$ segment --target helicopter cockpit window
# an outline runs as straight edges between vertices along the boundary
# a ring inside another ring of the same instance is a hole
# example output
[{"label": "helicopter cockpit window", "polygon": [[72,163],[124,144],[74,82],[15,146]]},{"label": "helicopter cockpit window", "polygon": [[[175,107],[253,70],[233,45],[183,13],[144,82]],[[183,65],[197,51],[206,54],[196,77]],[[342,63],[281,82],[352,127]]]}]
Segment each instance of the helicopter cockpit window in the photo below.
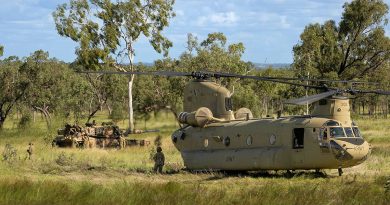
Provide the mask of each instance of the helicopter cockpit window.
[{"label": "helicopter cockpit window", "polygon": [[356,137],[362,138],[362,136],[360,130],[359,131],[358,127],[353,127],[352,130],[353,128],[353,133],[354,133]]},{"label": "helicopter cockpit window", "polygon": [[344,129],[347,136],[348,137],[355,137],[353,131],[351,127],[345,127]]},{"label": "helicopter cockpit window", "polygon": [[226,97],[225,100],[225,107],[226,111],[228,111],[233,110],[232,99],[230,97]]},{"label": "helicopter cockpit window", "polygon": [[300,149],[304,148],[304,128],[295,128],[293,131],[293,149]]},{"label": "helicopter cockpit window", "polygon": [[328,121],[324,124],[327,126],[340,126],[340,124],[336,121],[331,120],[329,121]]},{"label": "helicopter cockpit window", "polygon": [[331,127],[330,130],[330,136],[331,138],[335,137],[333,138],[345,137],[345,135],[344,131],[342,127]]}]

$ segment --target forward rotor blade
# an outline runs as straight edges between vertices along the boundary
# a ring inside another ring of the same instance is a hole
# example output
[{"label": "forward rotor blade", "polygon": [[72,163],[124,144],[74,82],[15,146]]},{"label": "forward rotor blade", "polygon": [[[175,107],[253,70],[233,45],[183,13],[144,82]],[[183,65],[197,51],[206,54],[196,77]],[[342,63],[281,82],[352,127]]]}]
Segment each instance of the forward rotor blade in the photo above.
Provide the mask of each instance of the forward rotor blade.
[{"label": "forward rotor blade", "polygon": [[251,79],[261,81],[265,81],[285,84],[304,87],[306,88],[319,89],[326,89],[326,86],[322,85],[320,86],[303,84],[295,82],[290,81],[303,81],[324,82],[328,82],[361,83],[370,83],[372,82],[352,81],[329,80],[319,79],[313,79],[293,78],[275,77],[263,76],[259,76],[243,75],[227,73],[217,72],[202,71],[190,72],[163,71],[147,71],[149,72],[141,71],[130,71],[126,72],[116,71],[79,71],[79,73],[84,73],[107,74],[132,75],[149,75],[153,76],[180,77],[192,77],[198,79],[207,79],[212,77],[217,78],[225,77],[228,78]]},{"label": "forward rotor blade", "polygon": [[144,75],[161,76],[165,76],[169,77],[174,76],[193,76],[192,73],[186,72],[165,71],[152,71],[148,72],[136,71],[130,71],[126,72],[116,71],[79,71],[79,73],[83,73],[100,74],[110,74],[129,75]]},{"label": "forward rotor blade", "polygon": [[294,99],[289,100],[285,102],[285,104],[289,104],[302,105],[310,104],[317,101],[333,95],[339,92],[336,90],[332,90],[330,91],[318,94],[300,98]]},{"label": "forward rotor blade", "polygon": [[174,76],[178,76],[193,77],[199,79],[206,79],[211,77],[218,78],[223,77],[227,77],[245,79],[252,79],[261,81],[265,81],[281,83],[286,84],[307,87],[305,88],[323,89],[324,87],[322,86],[308,85],[296,83],[292,82],[284,81],[281,79],[274,79],[274,77],[270,77],[248,76],[234,74],[224,73],[206,72],[208,71],[202,72],[186,72],[164,71],[152,71],[148,72],[134,71],[123,72],[119,71],[81,71],[79,73],[105,74],[111,74],[130,75],[134,74],[135,75],[141,75],[164,76],[170,77]]}]

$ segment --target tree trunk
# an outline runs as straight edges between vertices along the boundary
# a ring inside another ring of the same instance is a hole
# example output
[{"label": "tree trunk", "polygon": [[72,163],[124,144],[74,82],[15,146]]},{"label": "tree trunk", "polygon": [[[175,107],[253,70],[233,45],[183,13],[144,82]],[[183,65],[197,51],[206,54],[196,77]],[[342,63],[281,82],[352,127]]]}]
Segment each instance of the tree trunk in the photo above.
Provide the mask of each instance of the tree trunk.
[{"label": "tree trunk", "polygon": [[88,123],[91,119],[99,110],[101,106],[99,106],[101,105],[97,106],[95,110],[89,114],[88,118],[86,123]]},{"label": "tree trunk", "polygon": [[[172,113],[173,113],[173,114],[175,118],[175,124],[176,126],[176,122],[179,126],[180,128],[181,126],[181,125],[178,118],[178,114],[176,109],[171,106],[172,107],[167,109]],[[168,118],[168,117],[169,116],[165,117]],[[168,112],[167,113],[168,115]]]},{"label": "tree trunk", "polygon": [[128,85],[128,89],[129,105],[128,104],[129,112],[129,129],[133,131],[135,129],[134,124],[133,107],[133,105],[132,90],[134,79],[134,75],[131,75],[129,79]]},{"label": "tree trunk", "polygon": [[0,130],[2,130],[5,119],[4,119],[0,117]]},{"label": "tree trunk", "polygon": [[49,113],[47,112],[49,111],[44,110],[43,114],[44,112],[44,115],[47,125],[48,128],[51,128],[51,118]]},{"label": "tree trunk", "polygon": [[50,128],[51,126],[51,118],[50,114],[48,110],[48,108],[45,104],[43,107],[44,108],[36,107],[32,107],[36,110],[37,110],[42,113],[43,116],[47,124],[47,127]]},{"label": "tree trunk", "polygon": [[107,107],[110,117],[112,113],[112,109],[108,104]]}]

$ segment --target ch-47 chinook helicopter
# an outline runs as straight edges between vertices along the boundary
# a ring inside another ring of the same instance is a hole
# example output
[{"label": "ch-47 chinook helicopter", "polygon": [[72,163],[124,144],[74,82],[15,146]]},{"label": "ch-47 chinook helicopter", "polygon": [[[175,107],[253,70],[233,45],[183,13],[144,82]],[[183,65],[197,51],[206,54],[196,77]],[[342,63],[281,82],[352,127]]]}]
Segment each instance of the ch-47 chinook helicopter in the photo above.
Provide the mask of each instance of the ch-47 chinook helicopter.
[{"label": "ch-47 chinook helicopter", "polygon": [[[98,72],[81,72],[85,73],[122,74],[129,75],[184,76],[193,78],[184,89],[184,112],[179,114],[178,120],[183,126],[172,134],[172,141],[175,147],[180,151],[186,168],[190,170],[230,170],[241,171],[270,170],[304,170],[337,169],[341,177],[342,168],[352,167],[359,164],[366,160],[370,152],[370,145],[362,136],[358,126],[351,120],[349,100],[344,94],[363,94],[368,93],[390,95],[389,91],[374,90],[368,91],[353,89],[340,89],[324,86],[300,84],[295,81],[310,81],[325,82],[330,80],[248,76],[226,73],[204,72],[196,72],[188,73],[167,71],[145,72],[121,72],[102,71]],[[293,116],[272,118],[255,119],[248,108],[241,108],[234,112],[232,108],[231,93],[228,89],[212,81],[211,78],[229,78],[249,79],[294,85],[315,89],[325,90],[325,92],[318,94],[297,99],[289,100],[285,103],[301,105],[314,103],[314,111],[309,115]],[[331,81],[345,83],[365,83],[354,81]]]}]

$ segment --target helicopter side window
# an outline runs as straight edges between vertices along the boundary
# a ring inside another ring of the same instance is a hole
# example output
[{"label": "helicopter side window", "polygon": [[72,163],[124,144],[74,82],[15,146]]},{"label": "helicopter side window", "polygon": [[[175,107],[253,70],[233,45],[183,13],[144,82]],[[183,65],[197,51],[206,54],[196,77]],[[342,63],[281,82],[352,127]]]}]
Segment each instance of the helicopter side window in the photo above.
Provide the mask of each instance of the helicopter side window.
[{"label": "helicopter side window", "polygon": [[348,137],[355,137],[353,131],[351,127],[345,127],[344,129],[347,136]]},{"label": "helicopter side window", "polygon": [[230,144],[230,139],[228,136],[223,139],[223,143],[227,148]]},{"label": "helicopter side window", "polygon": [[304,148],[304,128],[295,128],[293,131],[293,149],[300,149]]},{"label": "helicopter side window", "polygon": [[230,97],[226,97],[225,100],[225,107],[226,111],[228,111],[233,110],[232,99]]},{"label": "helicopter side window", "polygon": [[342,127],[331,127],[330,130],[330,137],[333,138],[345,137],[345,135],[344,131]]}]

